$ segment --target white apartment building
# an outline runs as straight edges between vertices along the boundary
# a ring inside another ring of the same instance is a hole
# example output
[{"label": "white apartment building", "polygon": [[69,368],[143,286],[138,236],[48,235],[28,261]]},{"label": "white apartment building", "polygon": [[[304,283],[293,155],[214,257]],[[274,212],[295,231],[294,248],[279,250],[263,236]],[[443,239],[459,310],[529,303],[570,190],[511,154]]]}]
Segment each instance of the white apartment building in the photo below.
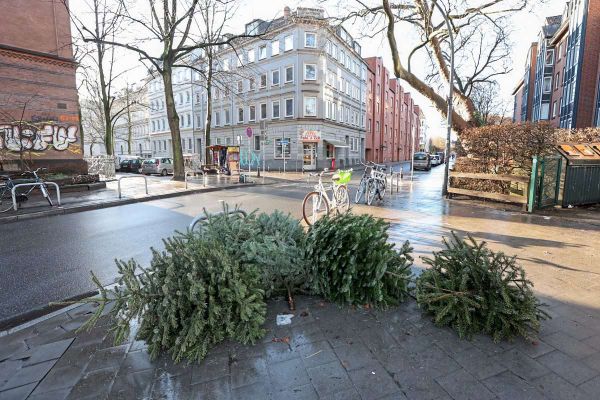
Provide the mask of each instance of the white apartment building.
[{"label": "white apartment building", "polygon": [[150,111],[148,103],[147,89],[143,81],[142,86],[129,89],[129,93],[121,92],[118,99],[113,107],[114,111],[120,113],[114,124],[114,155],[128,154],[135,155],[142,157],[151,157],[153,154],[150,139]]},{"label": "white apartment building", "polygon": [[[246,25],[246,34],[265,34],[260,38],[247,38],[236,42],[233,49],[229,47],[218,51],[217,75],[212,92],[213,105],[211,144],[218,145],[240,146],[241,165],[255,167],[262,165],[263,158],[270,168],[280,168],[313,170],[332,166],[343,167],[355,164],[364,159],[366,96],[366,65],[361,56],[361,48],[344,29],[331,27],[320,9],[299,8],[293,12],[286,7],[283,17],[270,21],[255,20]],[[190,69],[180,69],[174,72],[175,98],[179,115],[184,154],[204,154],[204,126],[206,118],[206,90],[201,86],[200,75]],[[150,137],[153,155],[171,155],[171,140],[164,103],[164,93],[160,79],[155,79],[149,84],[150,124]]]}]

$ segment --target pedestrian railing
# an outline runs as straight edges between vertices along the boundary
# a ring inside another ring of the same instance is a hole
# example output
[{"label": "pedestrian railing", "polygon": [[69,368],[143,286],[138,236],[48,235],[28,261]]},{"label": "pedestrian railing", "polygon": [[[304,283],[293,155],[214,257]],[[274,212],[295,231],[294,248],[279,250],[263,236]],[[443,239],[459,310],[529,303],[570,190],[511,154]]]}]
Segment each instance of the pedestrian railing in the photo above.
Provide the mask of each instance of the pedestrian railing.
[{"label": "pedestrian railing", "polygon": [[12,187],[11,192],[13,207],[14,211],[18,211],[18,204],[16,198],[16,189],[20,187],[32,187],[39,186],[40,188],[44,185],[52,185],[55,187],[57,196],[57,205],[60,206],[61,204],[60,190],[59,186],[55,182],[51,182],[45,181],[46,182],[41,182],[21,183],[17,184]]},{"label": "pedestrian railing", "polygon": [[148,194],[148,187],[147,180],[146,176],[140,175],[126,175],[128,176],[123,176],[119,177],[118,182],[118,196],[120,200],[122,198],[121,189],[121,180],[125,179],[138,178],[143,178],[145,183],[145,191],[147,196]]},{"label": "pedestrian railing", "polygon": [[[479,173],[451,172],[448,184],[448,193],[451,195],[463,195],[471,197],[475,197],[511,203],[522,204],[526,209],[528,202],[528,189],[530,181],[530,177],[526,176]],[[485,180],[511,182],[517,182],[523,184],[522,195],[516,194],[506,194],[460,188],[452,185],[452,178],[470,179],[477,180]]]},{"label": "pedestrian railing", "polygon": [[206,181],[204,172],[200,170],[189,170],[185,172],[185,189],[188,189],[188,177],[192,175],[196,176],[197,174],[201,174],[203,179],[203,186],[206,186]]},{"label": "pedestrian railing", "polygon": [[247,218],[247,213],[243,210],[239,209],[235,209],[230,211],[228,210],[212,214],[208,214],[206,210],[207,209],[205,209],[203,214],[196,216],[189,225],[189,227],[188,227],[190,231],[194,230],[195,226],[202,221],[206,220],[211,216],[225,215],[238,214],[245,218],[246,216]]}]

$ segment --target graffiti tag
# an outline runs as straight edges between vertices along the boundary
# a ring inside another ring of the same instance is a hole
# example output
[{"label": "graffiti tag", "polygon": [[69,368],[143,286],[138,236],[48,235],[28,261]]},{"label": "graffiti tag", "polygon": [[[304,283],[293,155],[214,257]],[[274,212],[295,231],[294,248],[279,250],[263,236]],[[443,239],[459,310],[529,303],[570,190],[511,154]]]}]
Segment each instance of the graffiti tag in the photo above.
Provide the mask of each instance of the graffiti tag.
[{"label": "graffiti tag", "polygon": [[0,150],[5,149],[16,152],[27,151],[42,152],[51,149],[59,151],[67,150],[70,144],[77,142],[78,127],[74,125],[66,126],[47,124],[39,128],[29,125],[0,125]]},{"label": "graffiti tag", "polygon": [[249,166],[250,165],[252,167],[256,167],[260,166],[261,158],[261,157],[260,153],[255,153],[250,151],[246,152],[242,151],[241,153],[240,151],[240,166],[245,167]]}]

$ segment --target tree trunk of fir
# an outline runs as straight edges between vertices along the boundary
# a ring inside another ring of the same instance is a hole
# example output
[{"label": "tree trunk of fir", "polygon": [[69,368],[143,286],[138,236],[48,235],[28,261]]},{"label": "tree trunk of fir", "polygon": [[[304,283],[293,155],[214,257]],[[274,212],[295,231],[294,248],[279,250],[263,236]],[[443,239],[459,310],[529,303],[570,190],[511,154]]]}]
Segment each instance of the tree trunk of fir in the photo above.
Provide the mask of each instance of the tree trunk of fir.
[{"label": "tree trunk of fir", "polygon": [[185,177],[184,163],[181,142],[181,138],[179,126],[179,117],[175,106],[172,82],[172,71],[170,66],[165,65],[163,68],[162,75],[164,85],[166,106],[169,125],[172,140],[173,162],[174,171],[173,174],[173,179],[176,180],[183,181]]}]

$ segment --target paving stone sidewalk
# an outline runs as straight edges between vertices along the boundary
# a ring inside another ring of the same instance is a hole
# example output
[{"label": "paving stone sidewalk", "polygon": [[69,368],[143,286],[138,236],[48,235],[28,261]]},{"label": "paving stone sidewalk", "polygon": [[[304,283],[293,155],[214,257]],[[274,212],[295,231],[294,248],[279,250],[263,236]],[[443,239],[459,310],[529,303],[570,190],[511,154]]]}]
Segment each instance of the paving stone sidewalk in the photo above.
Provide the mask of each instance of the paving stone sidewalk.
[{"label": "paving stone sidewalk", "polygon": [[283,300],[270,302],[268,309],[267,336],[259,343],[250,347],[228,342],[217,345],[202,363],[174,364],[167,355],[151,361],[143,342],[131,340],[115,346],[108,331],[109,320],[104,316],[92,331],[80,333],[74,332],[92,313],[92,305],[83,305],[35,325],[0,338],[0,399],[258,399],[597,399],[600,392],[600,317],[598,311],[586,316],[576,335],[561,330],[560,320],[566,310],[556,307],[549,307],[556,321],[544,323],[539,340],[532,343],[520,340],[495,344],[486,336],[477,336],[472,341],[460,340],[452,330],[435,327],[428,317],[423,317],[412,300],[385,311],[342,308],[313,297],[298,297],[296,313],[290,326],[275,326],[277,313],[289,313]]}]

